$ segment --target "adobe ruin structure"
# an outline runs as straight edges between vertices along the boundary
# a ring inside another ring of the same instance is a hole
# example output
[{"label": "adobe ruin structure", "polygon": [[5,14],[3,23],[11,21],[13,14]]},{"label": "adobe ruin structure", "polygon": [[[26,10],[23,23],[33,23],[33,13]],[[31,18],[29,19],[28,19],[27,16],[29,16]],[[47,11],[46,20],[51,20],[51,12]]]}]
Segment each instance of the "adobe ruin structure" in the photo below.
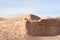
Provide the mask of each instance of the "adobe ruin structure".
[{"label": "adobe ruin structure", "polygon": [[[60,38],[59,38],[60,36],[59,36],[60,35],[60,17],[57,18],[50,18],[50,17],[47,17],[46,19],[41,19],[40,17],[31,14],[28,14],[28,15],[23,15],[24,16],[16,17],[16,18],[7,18],[5,19],[5,18],[2,18],[0,19],[0,40],[60,40]],[[57,35],[59,35],[57,36]],[[56,38],[57,37],[57,38]]]}]

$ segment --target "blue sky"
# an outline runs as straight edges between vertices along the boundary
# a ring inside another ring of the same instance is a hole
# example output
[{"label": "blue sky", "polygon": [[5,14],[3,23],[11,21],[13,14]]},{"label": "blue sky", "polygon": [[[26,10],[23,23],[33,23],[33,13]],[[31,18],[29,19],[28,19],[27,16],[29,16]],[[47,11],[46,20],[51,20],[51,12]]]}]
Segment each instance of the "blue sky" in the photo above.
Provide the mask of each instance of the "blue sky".
[{"label": "blue sky", "polygon": [[53,17],[60,16],[60,0],[0,0],[0,17],[12,17],[19,16],[25,14],[34,14],[41,17],[41,18],[45,18],[43,17],[48,16]]}]

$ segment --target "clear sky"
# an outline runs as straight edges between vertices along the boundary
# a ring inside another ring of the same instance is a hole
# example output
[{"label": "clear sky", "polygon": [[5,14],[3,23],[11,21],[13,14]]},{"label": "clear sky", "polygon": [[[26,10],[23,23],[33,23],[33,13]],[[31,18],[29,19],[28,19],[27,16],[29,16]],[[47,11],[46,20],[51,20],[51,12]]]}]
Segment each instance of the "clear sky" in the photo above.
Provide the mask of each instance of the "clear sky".
[{"label": "clear sky", "polygon": [[60,16],[60,0],[0,0],[0,17],[12,17],[19,16],[25,14],[34,14],[43,18],[43,17],[48,16],[53,17]]}]

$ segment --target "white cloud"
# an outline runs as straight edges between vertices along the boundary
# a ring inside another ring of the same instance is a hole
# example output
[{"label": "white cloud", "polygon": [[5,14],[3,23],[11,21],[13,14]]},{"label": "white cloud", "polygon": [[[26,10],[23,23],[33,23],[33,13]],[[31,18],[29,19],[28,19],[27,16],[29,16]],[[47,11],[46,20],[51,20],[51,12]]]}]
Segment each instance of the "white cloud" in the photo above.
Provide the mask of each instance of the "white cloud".
[{"label": "white cloud", "polygon": [[[0,9],[0,16],[5,17],[9,17],[16,16],[24,14],[29,14],[36,9],[23,8],[3,8],[5,9]],[[29,12],[30,10],[31,12]],[[32,13],[32,14],[33,14],[34,13]]]},{"label": "white cloud", "polygon": [[24,14],[31,14],[29,13],[33,14],[38,15],[44,14],[47,14],[52,13],[50,14],[55,13],[58,11],[54,10],[43,9],[33,8],[15,8],[11,7],[13,8],[0,8],[0,17],[11,17],[18,16]]}]

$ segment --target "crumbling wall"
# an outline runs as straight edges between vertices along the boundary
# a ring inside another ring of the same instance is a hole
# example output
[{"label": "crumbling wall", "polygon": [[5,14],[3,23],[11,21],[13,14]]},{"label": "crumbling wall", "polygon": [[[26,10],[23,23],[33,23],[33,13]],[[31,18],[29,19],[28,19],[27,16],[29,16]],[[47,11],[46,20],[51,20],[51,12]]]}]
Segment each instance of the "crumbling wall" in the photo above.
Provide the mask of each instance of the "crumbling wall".
[{"label": "crumbling wall", "polygon": [[2,22],[0,24],[0,40],[21,40],[22,38],[22,36],[23,38],[25,34],[26,36],[26,20],[22,21],[17,21],[13,22],[13,23],[8,21]]},{"label": "crumbling wall", "polygon": [[[0,22],[0,40],[24,40],[22,39],[27,40],[45,40],[48,38],[46,36],[49,36],[48,40],[49,39],[50,39],[52,40],[56,38],[51,39],[50,37],[51,36],[53,36],[60,35],[60,19],[58,18],[52,18],[48,17],[47,19],[42,19],[34,15],[32,15],[28,14],[30,15],[25,15],[20,17],[12,18],[7,18],[6,22],[5,20],[1,21]],[[45,36],[46,38],[42,37]],[[36,39],[36,37],[37,37],[37,38]]]},{"label": "crumbling wall", "polygon": [[28,21],[26,25],[28,25],[26,27],[28,32],[26,32],[30,35],[37,36],[51,36],[60,35],[60,31],[59,33],[60,29],[60,20],[54,19],[43,19],[40,21]]}]

